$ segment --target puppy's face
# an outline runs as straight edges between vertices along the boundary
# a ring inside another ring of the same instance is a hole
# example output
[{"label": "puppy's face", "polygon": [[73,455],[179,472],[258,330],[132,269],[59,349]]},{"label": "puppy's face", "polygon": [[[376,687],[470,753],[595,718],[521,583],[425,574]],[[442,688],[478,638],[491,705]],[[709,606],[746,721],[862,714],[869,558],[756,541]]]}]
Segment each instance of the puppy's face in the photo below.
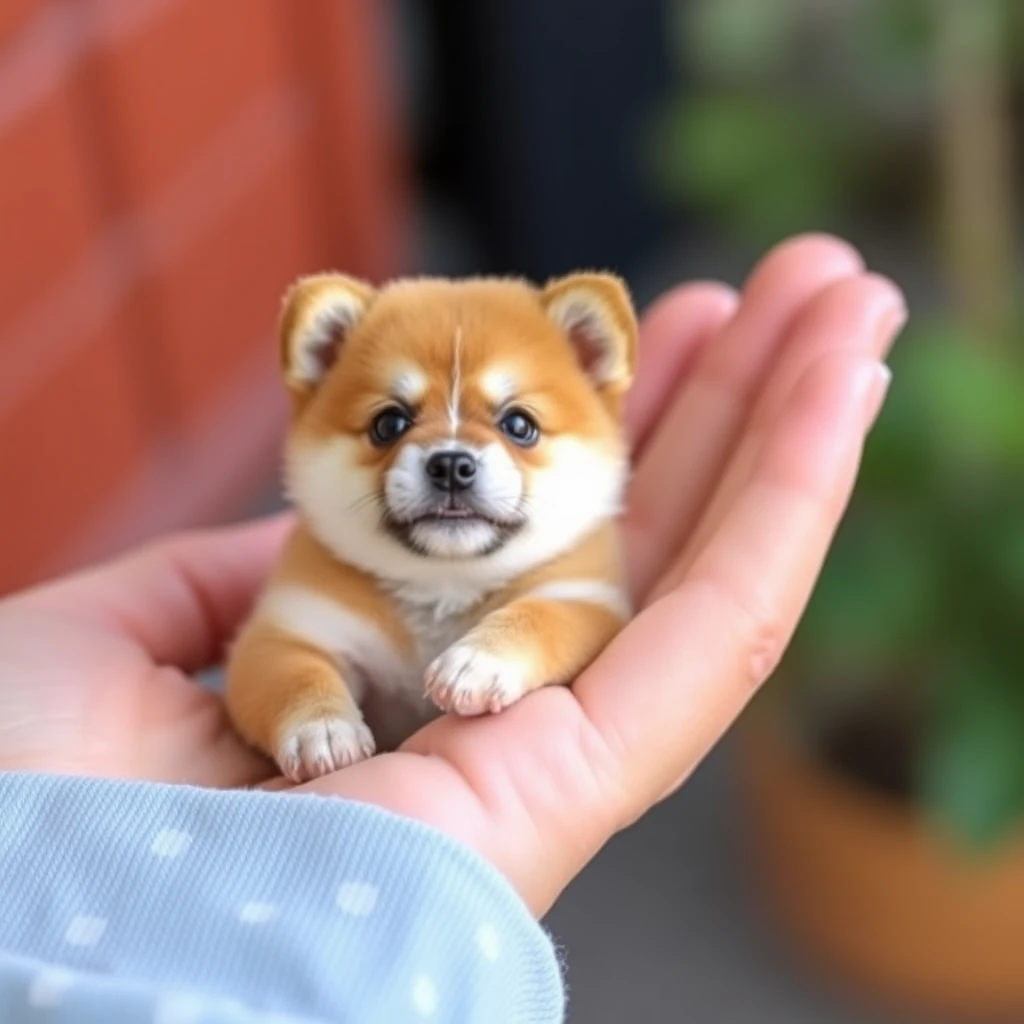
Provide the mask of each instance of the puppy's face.
[{"label": "puppy's face", "polygon": [[618,414],[635,362],[636,324],[628,295],[618,280],[606,275],[575,275],[538,290],[522,282],[502,280],[418,280],[397,282],[377,292],[347,277],[326,275],[301,280],[289,294],[282,319],[282,357],[296,412],[285,459],[289,491],[319,539],[341,557],[378,575],[398,579],[416,575],[416,564],[444,561],[465,566],[499,563],[512,575],[568,547],[593,524],[616,513],[627,463]]}]

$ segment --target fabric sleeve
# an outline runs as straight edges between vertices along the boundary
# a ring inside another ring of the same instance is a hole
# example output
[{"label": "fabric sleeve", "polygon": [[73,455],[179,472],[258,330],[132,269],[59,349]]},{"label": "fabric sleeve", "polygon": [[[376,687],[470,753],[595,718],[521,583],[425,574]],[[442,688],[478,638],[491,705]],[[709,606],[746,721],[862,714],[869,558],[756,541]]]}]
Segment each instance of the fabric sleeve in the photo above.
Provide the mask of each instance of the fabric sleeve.
[{"label": "fabric sleeve", "polygon": [[477,855],[427,827],[367,805],[321,797],[0,772],[0,1020],[14,1024],[309,1024],[397,1022],[547,1024],[564,1020],[564,997],[560,967],[553,944],[503,877]]}]

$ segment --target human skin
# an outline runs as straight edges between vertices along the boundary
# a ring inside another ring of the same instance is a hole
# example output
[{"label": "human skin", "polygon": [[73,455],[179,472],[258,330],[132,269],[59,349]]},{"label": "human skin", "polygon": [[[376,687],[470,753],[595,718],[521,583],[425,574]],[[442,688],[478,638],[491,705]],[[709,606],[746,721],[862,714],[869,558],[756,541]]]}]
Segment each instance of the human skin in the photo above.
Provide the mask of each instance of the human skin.
[{"label": "human skin", "polygon": [[605,842],[682,784],[773,671],[799,619],[853,486],[864,440],[884,398],[888,377],[882,361],[906,317],[902,296],[892,282],[866,271],[858,254],[836,238],[806,235],[781,245],[761,262],[739,295],[723,284],[699,282],[678,287],[657,301],[642,320],[640,370],[627,410],[634,465],[623,529],[638,615],[572,686],[540,690],[499,715],[473,719],[441,718],[419,732],[399,750],[294,788],[234,735],[219,697],[192,681],[193,673],[218,662],[267,575],[291,522],[288,514],[254,524],[169,537],[94,569],[0,601],[0,768],[229,787],[260,786],[369,802],[432,825],[476,849],[505,874],[539,916]]}]

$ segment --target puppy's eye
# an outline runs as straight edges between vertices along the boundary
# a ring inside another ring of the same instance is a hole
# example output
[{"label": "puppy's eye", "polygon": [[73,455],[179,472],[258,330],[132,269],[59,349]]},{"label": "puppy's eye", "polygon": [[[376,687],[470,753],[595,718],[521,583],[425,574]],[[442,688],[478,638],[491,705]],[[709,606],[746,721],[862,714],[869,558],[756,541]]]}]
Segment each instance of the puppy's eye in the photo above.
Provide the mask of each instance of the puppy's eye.
[{"label": "puppy's eye", "polygon": [[500,430],[511,440],[516,444],[523,447],[529,447],[537,443],[540,433],[538,425],[533,418],[521,410],[513,409],[504,414],[498,425]]},{"label": "puppy's eye", "polygon": [[401,408],[393,407],[384,410],[375,417],[370,426],[369,435],[371,442],[378,446],[387,446],[394,442],[412,426],[412,420]]}]

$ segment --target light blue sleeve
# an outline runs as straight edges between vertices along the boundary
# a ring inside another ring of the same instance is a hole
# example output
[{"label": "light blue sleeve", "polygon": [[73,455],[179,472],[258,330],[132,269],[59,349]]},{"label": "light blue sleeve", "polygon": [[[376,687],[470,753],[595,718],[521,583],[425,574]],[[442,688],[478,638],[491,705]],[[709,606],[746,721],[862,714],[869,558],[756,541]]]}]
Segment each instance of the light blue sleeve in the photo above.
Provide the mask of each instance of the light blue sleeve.
[{"label": "light blue sleeve", "polygon": [[251,791],[228,792],[144,783],[0,772],[0,1021],[9,1024],[394,1024],[423,1021],[435,1024],[546,1024],[563,1021],[564,997],[559,963],[551,941],[504,879],[478,856],[433,830],[366,805],[324,798]]}]

